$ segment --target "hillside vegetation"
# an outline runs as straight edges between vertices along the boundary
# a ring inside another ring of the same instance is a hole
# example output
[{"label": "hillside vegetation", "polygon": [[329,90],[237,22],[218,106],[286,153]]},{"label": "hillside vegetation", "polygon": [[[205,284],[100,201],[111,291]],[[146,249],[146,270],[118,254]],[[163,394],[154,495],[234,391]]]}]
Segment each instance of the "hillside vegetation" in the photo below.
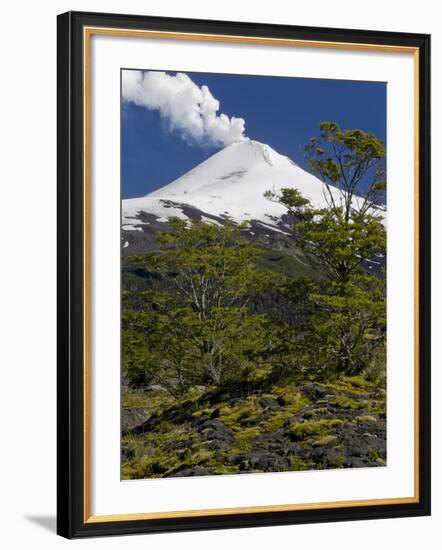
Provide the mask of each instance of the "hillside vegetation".
[{"label": "hillside vegetation", "polygon": [[[384,266],[386,250],[385,226],[378,207],[385,194],[383,143],[371,134],[356,130],[342,131],[336,123],[322,123],[320,136],[307,145],[311,169],[330,190],[326,208],[316,208],[295,189],[283,189],[278,195],[268,190],[266,198],[284,205],[293,223],[290,232],[283,238],[251,236],[246,227],[226,219],[218,223],[172,218],[156,236],[149,251],[123,257],[123,316],[122,473],[123,479],[375,466],[386,465],[386,422],[385,351],[386,311]],[[355,206],[356,189],[362,200]]]}]

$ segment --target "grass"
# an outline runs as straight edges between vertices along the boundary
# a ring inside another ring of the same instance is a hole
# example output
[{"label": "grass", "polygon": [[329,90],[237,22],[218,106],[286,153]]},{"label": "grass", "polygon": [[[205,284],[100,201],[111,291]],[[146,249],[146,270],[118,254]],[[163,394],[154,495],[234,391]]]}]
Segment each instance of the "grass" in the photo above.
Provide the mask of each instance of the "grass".
[{"label": "grass", "polygon": [[345,457],[342,455],[337,455],[336,457],[332,459],[330,463],[331,467],[336,468],[343,468],[345,464]]},{"label": "grass", "polygon": [[342,425],[343,421],[339,419],[333,419],[327,420],[323,419],[323,420],[300,422],[294,422],[288,430],[288,433],[291,438],[296,441],[300,441],[309,437],[327,435],[330,430]]},{"label": "grass", "polygon": [[332,402],[333,405],[342,409],[347,409],[356,410],[364,408],[366,402],[359,400],[343,395],[338,395]]},{"label": "grass", "polygon": [[368,415],[357,416],[356,421],[358,423],[376,423],[377,421],[377,420],[374,416]]},{"label": "grass", "polygon": [[254,422],[262,411],[262,407],[258,403],[256,398],[254,396],[246,398],[246,400],[234,406],[224,405],[219,408],[217,412],[218,418],[225,424],[231,428],[235,429],[246,424]]},{"label": "grass", "polygon": [[333,435],[326,435],[317,439],[313,442],[314,446],[325,446],[337,440],[337,436]]},{"label": "grass", "polygon": [[305,471],[314,468],[314,464],[306,461],[302,459],[296,455],[293,455],[289,457],[290,465],[290,471]]},{"label": "grass", "polygon": [[262,429],[258,426],[254,427],[247,428],[236,433],[233,448],[229,451],[227,456],[231,456],[233,455],[247,452],[251,450],[253,446],[253,444],[258,438],[262,432]]},{"label": "grass", "polygon": [[319,408],[311,409],[304,412],[303,416],[307,419],[317,416],[323,415],[329,413],[329,409],[322,407]]}]

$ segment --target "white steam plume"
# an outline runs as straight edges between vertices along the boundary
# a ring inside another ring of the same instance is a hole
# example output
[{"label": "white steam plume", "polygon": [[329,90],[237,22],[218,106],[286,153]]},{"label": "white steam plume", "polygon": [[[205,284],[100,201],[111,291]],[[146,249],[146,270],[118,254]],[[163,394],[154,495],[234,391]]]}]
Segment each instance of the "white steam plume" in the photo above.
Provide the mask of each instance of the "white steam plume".
[{"label": "white steam plume", "polygon": [[246,139],[245,134],[245,122],[243,118],[229,117],[223,113],[217,114],[220,104],[213,96],[206,85],[199,87],[185,73],[177,73],[174,77],[164,72],[127,70],[123,72],[122,81],[122,96],[125,101],[131,101],[150,110],[157,110],[163,120],[167,121],[170,130],[179,132],[185,140],[203,145],[227,146],[234,142]]}]

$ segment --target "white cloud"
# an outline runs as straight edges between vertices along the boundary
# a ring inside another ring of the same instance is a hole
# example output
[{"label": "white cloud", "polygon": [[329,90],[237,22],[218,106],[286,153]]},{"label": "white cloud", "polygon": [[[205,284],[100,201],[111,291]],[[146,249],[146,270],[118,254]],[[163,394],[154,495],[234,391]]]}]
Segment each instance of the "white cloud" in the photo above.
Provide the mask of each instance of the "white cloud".
[{"label": "white cloud", "polygon": [[122,81],[122,93],[124,101],[131,101],[150,110],[157,110],[162,118],[168,123],[170,131],[178,131],[185,140],[203,145],[226,146],[234,142],[245,139],[245,122],[243,118],[229,117],[223,113],[217,114],[220,106],[219,102],[211,93],[208,87],[204,85],[199,87],[185,73],[177,73],[174,77],[164,72],[127,70],[123,72]]}]

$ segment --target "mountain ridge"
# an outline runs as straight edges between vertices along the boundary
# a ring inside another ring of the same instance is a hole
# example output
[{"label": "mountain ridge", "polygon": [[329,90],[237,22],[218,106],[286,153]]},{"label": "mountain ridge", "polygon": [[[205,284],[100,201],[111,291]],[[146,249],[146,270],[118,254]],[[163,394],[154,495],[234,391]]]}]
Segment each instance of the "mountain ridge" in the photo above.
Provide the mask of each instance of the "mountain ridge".
[{"label": "mountain ridge", "polygon": [[[197,218],[213,223],[218,223],[227,218],[239,223],[254,221],[273,231],[290,231],[290,225],[287,221],[287,210],[285,206],[264,196],[265,191],[271,190],[276,193],[283,188],[296,188],[318,208],[327,207],[328,191],[326,185],[316,177],[304,170],[289,158],[280,154],[268,145],[251,139],[246,139],[232,144],[219,151],[169,184],[142,197],[122,200],[123,230],[143,230],[143,225],[152,223],[146,217],[154,216],[155,222],[166,223],[169,217],[175,216],[184,219],[190,219],[189,213],[193,210],[198,212]],[[335,199],[339,201],[339,189],[333,188],[331,192]],[[361,198],[355,197],[356,202]]]}]

